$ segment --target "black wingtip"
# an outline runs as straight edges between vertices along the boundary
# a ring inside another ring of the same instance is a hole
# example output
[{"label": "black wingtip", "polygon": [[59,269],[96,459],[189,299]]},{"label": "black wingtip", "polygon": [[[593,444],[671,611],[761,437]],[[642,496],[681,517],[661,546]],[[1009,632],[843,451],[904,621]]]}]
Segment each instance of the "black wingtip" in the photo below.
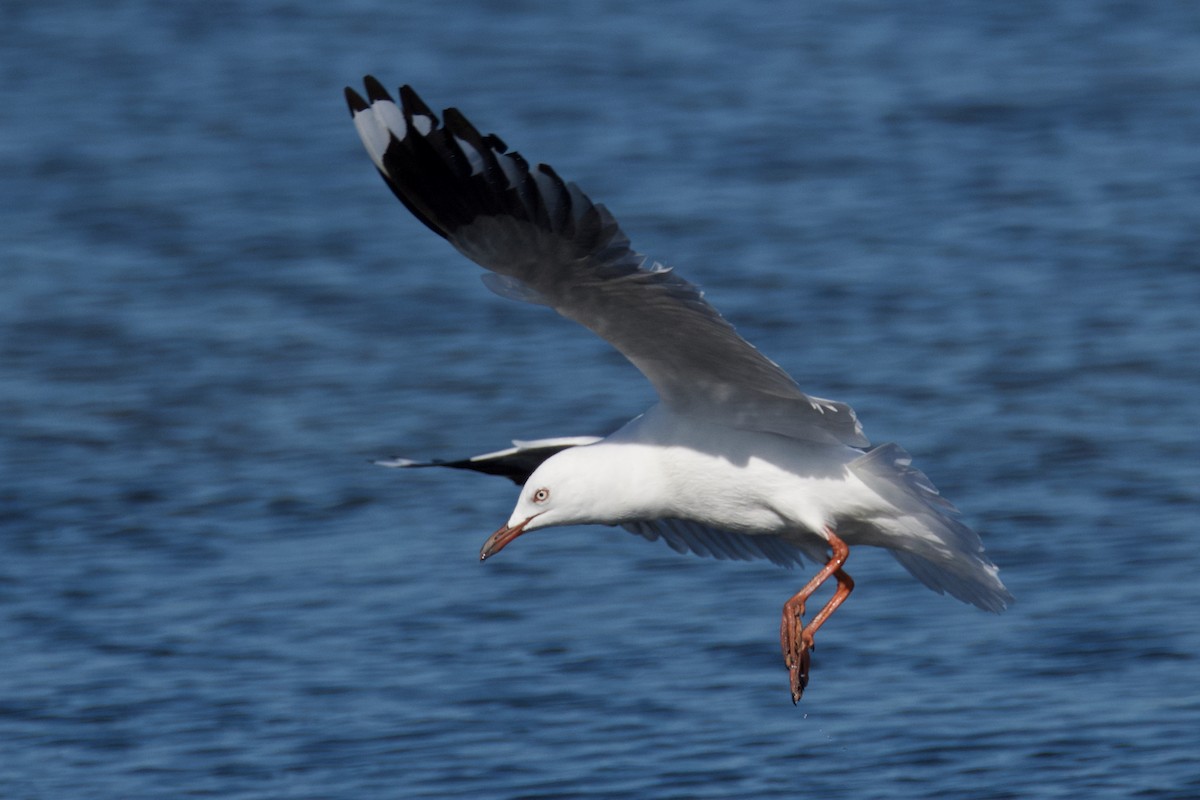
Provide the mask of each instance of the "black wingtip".
[{"label": "black wingtip", "polygon": [[507,153],[507,145],[495,134],[482,135],[456,107],[445,108],[443,113],[444,125],[448,128],[457,136],[470,142],[478,149],[482,150],[490,148],[497,153]]},{"label": "black wingtip", "polygon": [[483,137],[483,141],[497,152],[502,153],[506,153],[508,149],[506,143],[495,134],[488,134]]},{"label": "black wingtip", "polygon": [[362,79],[367,92],[367,96],[372,102],[384,100],[392,101],[392,97],[378,80],[371,75],[367,75]]},{"label": "black wingtip", "polygon": [[419,96],[410,85],[406,84],[400,87],[400,95],[402,106],[409,117],[416,115],[426,116],[432,120],[435,127],[438,123],[438,117]]},{"label": "black wingtip", "polygon": [[356,114],[369,108],[369,104],[352,88],[346,87],[344,91],[346,100],[352,117]]}]

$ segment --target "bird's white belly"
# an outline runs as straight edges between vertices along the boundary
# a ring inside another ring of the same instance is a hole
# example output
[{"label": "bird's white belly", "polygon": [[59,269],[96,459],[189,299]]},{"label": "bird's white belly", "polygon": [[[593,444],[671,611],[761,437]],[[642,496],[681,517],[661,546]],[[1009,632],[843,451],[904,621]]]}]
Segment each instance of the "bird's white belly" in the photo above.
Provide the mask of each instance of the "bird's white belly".
[{"label": "bird's white belly", "polygon": [[609,438],[609,442],[631,448],[631,461],[648,467],[643,480],[661,481],[660,497],[669,498],[670,514],[725,530],[753,534],[777,534],[791,537],[807,534],[822,536],[825,528],[834,524],[834,509],[840,516],[859,508],[866,513],[883,501],[846,467],[862,453],[849,447],[811,443],[772,434],[744,431],[713,425],[680,424],[680,420],[656,408]]}]

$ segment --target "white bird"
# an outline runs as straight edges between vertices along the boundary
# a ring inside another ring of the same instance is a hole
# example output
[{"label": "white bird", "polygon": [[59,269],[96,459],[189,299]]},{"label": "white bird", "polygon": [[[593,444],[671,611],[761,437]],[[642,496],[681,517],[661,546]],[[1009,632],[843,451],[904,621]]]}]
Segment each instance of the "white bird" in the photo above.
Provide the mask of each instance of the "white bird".
[{"label": "white bird", "polygon": [[[871,447],[850,406],[804,394],[782,369],[739,336],[693,284],[635,252],[610,213],[543,163],[533,168],[494,135],[481,135],[456,108],[444,110],[442,123],[409,86],[399,88],[399,105],[375,78],[365,77],[366,99],[348,87],[345,94],[357,132],[384,181],[415,217],[489,272],[481,276],[488,287],[504,297],[548,306],[607,340],[646,376],[658,393],[659,403],[606,438],[578,437],[515,443],[512,449],[455,462],[383,462],[395,466],[446,465],[505,475],[524,485],[509,521],[485,541],[480,558],[487,559],[523,533],[554,526],[588,524],[619,526],[652,540],[662,538],[675,549],[723,558],[766,558],[789,567],[805,558],[824,566],[782,608],[781,645],[795,703],[807,685],[813,636],[855,586],[843,567],[851,546],[883,547],[928,588],[997,613],[1013,600],[977,537],[898,444]],[[803,621],[806,600],[831,576],[837,582],[834,594],[806,626]]]}]

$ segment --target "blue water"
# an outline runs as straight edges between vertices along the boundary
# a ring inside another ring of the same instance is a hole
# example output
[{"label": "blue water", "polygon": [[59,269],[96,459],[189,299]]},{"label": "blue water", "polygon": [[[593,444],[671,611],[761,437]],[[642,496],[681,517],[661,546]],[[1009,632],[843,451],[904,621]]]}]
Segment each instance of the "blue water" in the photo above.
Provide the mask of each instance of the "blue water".
[{"label": "blue water", "polygon": [[[1200,8],[1190,3],[554,3],[227,2],[6,3],[0,10],[0,790],[2,798],[309,798],[1184,797],[1200,795],[1200,529]],[[652,401],[644,380],[601,342],[545,311],[492,297],[465,261],[407,215],[370,169],[339,94],[366,73],[415,85],[433,106],[451,105],[607,203],[641,250],[677,268],[810,392],[851,402],[874,441],[899,440],[979,530],[1019,603],[996,617],[928,592],[881,552],[854,551],[848,566],[859,588],[822,632],[806,697],[793,709],[777,645],[779,607],[807,576],[770,567],[683,557],[619,531],[586,527],[533,534],[481,567],[477,548],[510,513],[515,488],[500,479],[448,472],[395,473],[368,464],[376,455],[453,456],[504,446],[509,438],[607,432]]]}]

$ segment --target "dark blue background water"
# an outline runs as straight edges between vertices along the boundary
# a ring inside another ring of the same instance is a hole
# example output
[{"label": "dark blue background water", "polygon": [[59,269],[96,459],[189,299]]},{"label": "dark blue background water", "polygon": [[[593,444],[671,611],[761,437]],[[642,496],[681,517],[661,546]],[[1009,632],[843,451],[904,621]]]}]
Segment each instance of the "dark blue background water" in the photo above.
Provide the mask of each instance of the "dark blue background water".
[{"label": "dark blue background water", "polygon": [[[1200,493],[1200,9],[1189,3],[681,3],[228,2],[5,3],[0,15],[0,788],[3,798],[724,797],[1180,797],[1200,795],[1200,593],[1197,516]],[[900,440],[983,534],[1019,604],[998,618],[927,592],[880,551],[851,554],[857,592],[823,632],[807,696],[793,709],[776,641],[779,607],[806,576],[768,566],[689,559],[611,529],[566,529],[532,536],[480,567],[477,546],[510,513],[514,487],[479,475],[387,472],[367,463],[375,455],[460,455],[539,435],[604,433],[651,402],[645,381],[602,343],[545,311],[496,299],[475,280],[475,269],[406,215],[370,169],[339,93],[365,73],[415,85],[434,106],[452,105],[608,203],[642,251],[681,269],[757,344],[815,393],[852,402],[874,441]]]}]

